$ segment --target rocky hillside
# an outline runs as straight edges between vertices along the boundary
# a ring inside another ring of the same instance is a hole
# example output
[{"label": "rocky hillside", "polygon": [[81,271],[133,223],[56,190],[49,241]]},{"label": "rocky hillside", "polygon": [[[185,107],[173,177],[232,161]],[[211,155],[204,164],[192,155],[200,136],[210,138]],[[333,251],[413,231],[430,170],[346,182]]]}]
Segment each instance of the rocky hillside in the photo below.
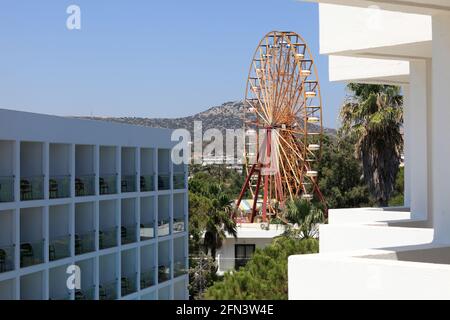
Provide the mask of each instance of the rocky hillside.
[{"label": "rocky hillside", "polygon": [[[175,129],[180,128],[187,128],[192,134],[194,121],[202,121],[203,131],[213,128],[221,130],[242,128],[243,124],[243,118],[242,118],[244,106],[242,102],[227,102],[221,105],[213,107],[203,112],[191,116],[180,118],[151,118],[129,117],[82,117],[85,118],[95,120],[109,121],[129,124],[154,127]],[[333,135],[335,134],[335,130],[326,128],[325,132]]]}]

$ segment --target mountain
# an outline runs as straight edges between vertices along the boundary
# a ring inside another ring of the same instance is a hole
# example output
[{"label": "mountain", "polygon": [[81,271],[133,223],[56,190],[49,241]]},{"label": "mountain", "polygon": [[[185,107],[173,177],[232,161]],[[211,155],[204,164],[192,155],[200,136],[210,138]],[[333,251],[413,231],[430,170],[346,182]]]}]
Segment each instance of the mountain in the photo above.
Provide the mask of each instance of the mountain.
[{"label": "mountain", "polygon": [[[227,102],[219,106],[212,107],[205,111],[191,116],[179,118],[153,118],[131,117],[77,117],[79,118],[95,120],[108,121],[121,123],[160,128],[167,128],[171,129],[184,128],[188,129],[192,135],[194,121],[202,121],[203,131],[210,129],[218,129],[223,132],[226,129],[237,129],[243,127],[243,119],[244,105],[242,101],[236,102]],[[324,132],[328,134],[335,135],[336,131],[334,129],[324,128]]]}]

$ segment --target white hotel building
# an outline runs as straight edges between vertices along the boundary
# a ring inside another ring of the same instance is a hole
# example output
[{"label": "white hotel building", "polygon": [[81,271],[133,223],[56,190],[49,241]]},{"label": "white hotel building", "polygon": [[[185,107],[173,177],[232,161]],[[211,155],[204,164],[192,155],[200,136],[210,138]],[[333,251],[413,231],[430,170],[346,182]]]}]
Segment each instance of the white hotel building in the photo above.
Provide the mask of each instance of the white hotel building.
[{"label": "white hotel building", "polygon": [[[4,110],[0,110],[0,299],[36,299],[99,300],[116,299],[144,300],[161,299],[187,299],[188,236],[187,231],[187,171],[184,165],[173,165],[171,159],[171,131],[96,121],[74,119]],[[69,276],[66,269],[73,264],[79,267],[81,289],[69,290],[66,283]]]},{"label": "white hotel building", "polygon": [[405,175],[405,208],[380,209],[372,208],[331,210],[329,214],[329,224],[320,227],[320,254],[289,257],[289,299],[450,299],[450,197],[449,193],[450,163],[450,0],[371,0],[319,0],[320,36],[320,53],[329,55],[329,75],[331,81],[348,81],[402,85],[404,93]]}]

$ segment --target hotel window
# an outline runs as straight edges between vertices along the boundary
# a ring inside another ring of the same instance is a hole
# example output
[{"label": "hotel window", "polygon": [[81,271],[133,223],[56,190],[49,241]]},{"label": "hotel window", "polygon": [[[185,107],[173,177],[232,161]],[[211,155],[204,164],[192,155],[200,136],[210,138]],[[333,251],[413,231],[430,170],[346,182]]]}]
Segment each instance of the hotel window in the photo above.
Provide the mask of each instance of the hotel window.
[{"label": "hotel window", "polygon": [[235,247],[235,269],[237,270],[241,267],[245,266],[246,264],[253,255],[255,251],[255,245],[253,244],[236,244]]}]

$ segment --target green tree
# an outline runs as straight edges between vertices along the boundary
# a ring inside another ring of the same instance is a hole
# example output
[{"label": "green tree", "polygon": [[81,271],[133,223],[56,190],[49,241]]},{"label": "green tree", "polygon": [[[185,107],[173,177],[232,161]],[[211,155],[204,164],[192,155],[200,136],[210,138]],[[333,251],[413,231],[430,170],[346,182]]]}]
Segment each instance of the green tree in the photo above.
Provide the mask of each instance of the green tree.
[{"label": "green tree", "polygon": [[294,226],[289,225],[286,231],[286,235],[293,238],[305,239],[317,237],[318,233],[318,225],[325,222],[324,210],[314,203],[300,198],[295,198],[286,202],[286,207],[283,214],[287,221]]},{"label": "green tree", "polygon": [[245,266],[234,272],[227,272],[224,276],[223,280],[215,282],[204,294],[204,299],[221,300],[265,300],[269,299],[286,300],[288,296],[288,285],[287,270],[288,256],[296,254],[318,253],[318,241],[315,239],[305,239],[301,240],[284,237],[274,239],[273,243],[263,249],[257,249],[252,258]]},{"label": "green tree", "polygon": [[342,135],[339,131],[337,136],[325,136],[323,142],[323,147],[319,170],[319,185],[320,189],[323,194],[329,208],[349,208],[369,206],[373,206],[373,201],[370,196],[367,185],[364,180],[361,161],[354,157],[354,147],[356,143],[356,139],[349,135]]},{"label": "green tree", "polygon": [[403,120],[402,98],[399,87],[383,85],[357,84],[352,83],[347,86],[351,93],[340,112],[340,118],[342,122],[342,129],[345,134],[354,135],[356,139],[356,156],[362,160],[364,176],[370,192],[380,206],[387,206],[394,188],[396,178],[399,168],[403,140],[400,130]]},{"label": "green tree", "polygon": [[213,259],[215,259],[217,249],[221,248],[227,233],[237,237],[236,223],[231,217],[231,213],[232,209],[231,200],[222,190],[222,187],[218,184],[211,184],[208,189],[207,196],[210,200],[211,204],[208,214],[204,239],[204,245],[205,253],[210,252]]}]

